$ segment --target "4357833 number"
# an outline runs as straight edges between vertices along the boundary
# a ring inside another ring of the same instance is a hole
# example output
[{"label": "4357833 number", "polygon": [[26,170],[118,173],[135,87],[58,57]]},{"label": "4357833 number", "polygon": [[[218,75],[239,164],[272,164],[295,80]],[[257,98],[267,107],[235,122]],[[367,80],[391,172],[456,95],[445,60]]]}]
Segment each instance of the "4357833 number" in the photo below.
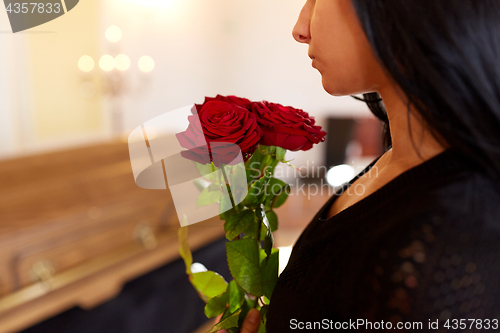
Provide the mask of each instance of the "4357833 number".
[{"label": "4357833 number", "polygon": [[483,329],[490,330],[488,329],[497,330],[499,327],[499,320],[497,319],[452,319],[448,319],[443,326],[448,329],[454,329],[452,330],[459,329]]},{"label": "4357833 number", "polygon": [[59,14],[62,10],[60,1],[55,3],[13,3],[15,4],[10,3],[5,10],[9,13],[41,13],[39,14],[46,13],[48,14],[53,13]]}]

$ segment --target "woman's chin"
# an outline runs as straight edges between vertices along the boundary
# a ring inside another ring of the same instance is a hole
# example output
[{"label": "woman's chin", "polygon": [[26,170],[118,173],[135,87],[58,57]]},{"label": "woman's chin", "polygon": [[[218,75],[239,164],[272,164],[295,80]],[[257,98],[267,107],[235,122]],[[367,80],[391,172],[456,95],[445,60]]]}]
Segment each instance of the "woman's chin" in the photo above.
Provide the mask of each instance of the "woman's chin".
[{"label": "woman's chin", "polygon": [[325,91],[330,95],[338,97],[342,96],[349,95],[349,91],[348,93],[345,89],[343,89],[336,84],[332,84],[332,82],[329,82],[323,79],[322,84]]},{"label": "woman's chin", "polygon": [[332,80],[325,80],[323,77],[322,84],[324,89],[329,95],[337,97],[353,95],[361,94],[367,92],[372,91],[367,89],[360,89],[360,87],[355,88],[345,83],[341,83],[341,81],[332,82]]}]

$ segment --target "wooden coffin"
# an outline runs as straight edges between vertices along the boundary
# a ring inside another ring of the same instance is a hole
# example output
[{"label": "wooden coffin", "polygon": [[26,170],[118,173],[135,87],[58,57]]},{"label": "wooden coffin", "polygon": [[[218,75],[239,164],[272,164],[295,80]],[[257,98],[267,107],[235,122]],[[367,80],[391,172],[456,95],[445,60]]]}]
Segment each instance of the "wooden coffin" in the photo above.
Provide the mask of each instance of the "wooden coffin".
[{"label": "wooden coffin", "polygon": [[[140,188],[135,184],[129,158],[128,143],[124,140],[109,142],[66,150],[0,161],[0,332],[11,332],[20,330],[75,306],[91,308],[117,294],[125,282],[178,258],[177,231],[180,225],[168,190],[148,190]],[[190,241],[193,251],[224,235],[222,222],[217,218],[189,226]]]}]

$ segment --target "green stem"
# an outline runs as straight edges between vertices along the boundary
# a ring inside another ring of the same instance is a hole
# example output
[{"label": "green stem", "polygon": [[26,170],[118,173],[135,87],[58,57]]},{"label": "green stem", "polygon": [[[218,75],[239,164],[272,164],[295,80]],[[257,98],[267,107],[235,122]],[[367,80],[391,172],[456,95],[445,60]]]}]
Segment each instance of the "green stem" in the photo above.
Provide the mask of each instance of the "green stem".
[{"label": "green stem", "polygon": [[260,246],[260,240],[261,242],[260,238],[261,230],[262,223],[263,223],[261,219],[263,217],[259,216],[258,219],[258,224],[259,222],[258,226],[257,237],[259,244],[259,248]]},{"label": "green stem", "polygon": [[239,213],[237,206],[234,201],[233,197],[229,183],[228,178],[225,171],[224,164],[221,164],[220,166],[220,170],[221,170],[223,175],[226,187],[227,190],[230,198],[231,203],[237,213]]},{"label": "green stem", "polygon": [[263,155],[268,155],[270,154],[266,154],[261,150],[261,146],[260,143],[257,147],[259,152]]}]

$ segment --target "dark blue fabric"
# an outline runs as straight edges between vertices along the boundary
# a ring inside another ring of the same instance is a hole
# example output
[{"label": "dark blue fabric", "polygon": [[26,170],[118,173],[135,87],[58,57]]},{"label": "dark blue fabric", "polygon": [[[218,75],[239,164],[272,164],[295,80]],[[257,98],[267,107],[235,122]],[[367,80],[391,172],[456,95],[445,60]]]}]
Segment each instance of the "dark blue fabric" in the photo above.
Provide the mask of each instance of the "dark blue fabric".
[{"label": "dark blue fabric", "polygon": [[[190,333],[208,320],[204,314],[204,303],[197,294],[187,278],[183,259],[179,259],[169,264],[157,269],[126,284],[120,294],[115,298],[95,308],[88,311],[78,308],[74,308],[67,311],[23,331],[25,333],[46,332],[57,333],[61,332],[82,333],[154,333],[167,332]],[[224,237],[194,252],[193,261],[202,263],[210,270],[218,272],[229,282],[232,278],[227,265],[225,244],[227,239]]]}]

